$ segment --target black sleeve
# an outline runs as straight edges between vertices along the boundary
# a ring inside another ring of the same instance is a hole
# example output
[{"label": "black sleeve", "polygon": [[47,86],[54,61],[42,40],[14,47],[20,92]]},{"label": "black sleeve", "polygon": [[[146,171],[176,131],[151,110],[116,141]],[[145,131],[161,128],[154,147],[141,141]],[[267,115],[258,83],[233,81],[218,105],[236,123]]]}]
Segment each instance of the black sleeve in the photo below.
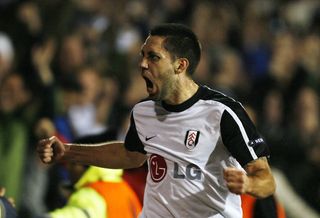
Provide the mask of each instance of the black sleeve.
[{"label": "black sleeve", "polygon": [[264,156],[268,157],[270,153],[267,145],[261,135],[257,132],[256,128],[252,122],[243,108],[239,105],[231,111],[226,110],[223,112],[220,125],[221,129],[221,134],[222,140],[224,144],[227,148],[233,157],[235,157],[240,164],[244,166],[251,161],[259,157],[263,157]]},{"label": "black sleeve", "polygon": [[124,144],[126,149],[130,151],[136,151],[141,153],[146,154],[146,151],[144,150],[144,146],[140,139],[139,139],[135,124],[134,117],[133,119],[133,115],[131,112],[130,122],[130,126],[125,138],[125,144]]}]

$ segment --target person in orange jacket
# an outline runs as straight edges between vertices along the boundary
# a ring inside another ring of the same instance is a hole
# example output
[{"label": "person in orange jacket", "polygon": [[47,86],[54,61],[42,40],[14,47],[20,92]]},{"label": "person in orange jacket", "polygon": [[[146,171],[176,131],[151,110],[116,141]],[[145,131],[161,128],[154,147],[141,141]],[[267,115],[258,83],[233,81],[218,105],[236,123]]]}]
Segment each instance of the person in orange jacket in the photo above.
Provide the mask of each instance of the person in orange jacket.
[{"label": "person in orange jacket", "polygon": [[90,166],[89,167],[77,164],[68,163],[66,166],[71,174],[72,177],[75,178],[80,175],[80,179],[74,184],[75,191],[71,193],[66,205],[63,207],[50,212],[40,217],[51,218],[86,218],[90,217],[99,218],[116,218],[120,217],[125,218],[134,218],[138,216],[141,210],[141,203],[133,190],[126,181],[123,180],[122,175],[123,171],[119,170],[109,169]]},{"label": "person in orange jacket", "polygon": [[286,214],[284,209],[281,204],[277,201],[275,197],[272,195],[266,198],[260,199],[252,197],[253,196],[243,194],[241,197],[242,204],[241,205],[243,213],[243,218],[286,218]]}]

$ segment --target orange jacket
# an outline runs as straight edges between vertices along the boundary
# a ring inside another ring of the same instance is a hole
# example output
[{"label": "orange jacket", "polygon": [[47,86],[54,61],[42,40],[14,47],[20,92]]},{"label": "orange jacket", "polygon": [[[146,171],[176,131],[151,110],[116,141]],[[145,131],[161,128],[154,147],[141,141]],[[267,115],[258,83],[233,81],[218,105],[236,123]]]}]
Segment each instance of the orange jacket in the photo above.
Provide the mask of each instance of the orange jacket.
[{"label": "orange jacket", "polygon": [[[242,206],[243,214],[243,218],[252,218],[259,217],[259,214],[255,214],[255,208],[257,201],[257,199],[249,195],[241,195]],[[277,214],[277,218],[286,218],[285,211],[281,204],[278,202],[277,202],[275,198],[272,199],[274,200],[276,207],[276,211],[269,211],[273,209],[271,207],[270,210],[267,212],[274,212]]]},{"label": "orange jacket", "polygon": [[107,214],[106,212],[108,218],[134,218],[138,217],[138,216],[141,211],[142,207],[140,202],[134,191],[132,189],[125,181],[117,182],[96,181],[96,182],[89,184],[88,186],[94,189],[105,199],[107,207]]}]

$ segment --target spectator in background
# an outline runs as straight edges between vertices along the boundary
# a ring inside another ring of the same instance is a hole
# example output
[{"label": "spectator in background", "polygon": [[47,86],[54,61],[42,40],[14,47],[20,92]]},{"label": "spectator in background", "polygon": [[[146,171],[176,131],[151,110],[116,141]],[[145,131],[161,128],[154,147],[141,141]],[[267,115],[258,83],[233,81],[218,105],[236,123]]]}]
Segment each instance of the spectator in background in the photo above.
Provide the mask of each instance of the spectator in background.
[{"label": "spectator in background", "polygon": [[[56,181],[53,177],[49,177],[49,173],[51,172],[51,168],[48,167],[43,164],[35,157],[34,153],[30,153],[27,158],[24,175],[24,183],[22,195],[22,199],[21,206],[18,211],[19,217],[28,218],[34,218],[34,215],[43,213],[48,211],[48,203],[46,200],[46,195],[50,186],[48,185],[55,184],[51,187],[57,187]],[[42,118],[35,125],[33,132],[33,138],[36,139],[49,134],[54,134],[58,136],[65,141],[62,136],[57,133],[53,123],[49,118]],[[61,202],[61,199],[57,200],[60,197],[57,192],[50,195],[50,200],[54,202]]]},{"label": "spectator in background", "polygon": [[[70,195],[66,198],[68,199],[67,203],[63,208],[57,209],[49,213],[51,218],[62,216],[66,218],[81,217],[86,217],[86,213],[93,217],[110,218],[114,217],[133,218],[137,217],[141,210],[141,202],[132,188],[123,178],[123,170],[108,169],[90,166],[85,166],[73,163],[65,163],[65,166],[69,175],[69,191],[65,189]],[[80,143],[89,143],[100,142],[106,140],[112,140],[116,138],[116,133],[112,130],[110,131],[106,131],[102,134],[90,135],[76,139],[75,142]],[[75,210],[74,207],[81,208],[81,210]]]},{"label": "spectator in background", "polygon": [[301,71],[305,72],[305,81],[305,85],[308,85],[314,88],[317,92],[317,94],[320,94],[320,39],[320,33],[317,34],[312,32],[308,34],[306,34],[301,38],[299,57],[299,65],[301,69]]},{"label": "spectator in background", "polygon": [[14,50],[12,42],[8,35],[2,32],[0,32],[0,83],[1,83],[6,74],[12,71],[13,70],[14,58]]},{"label": "spectator in background", "polygon": [[54,118],[56,124],[59,132],[62,134],[66,133],[65,137],[70,141],[83,136],[88,135],[99,134],[105,131],[110,126],[108,126],[110,115],[117,97],[118,89],[116,82],[111,78],[102,77],[100,73],[93,67],[86,66],[79,69],[74,73],[74,76],[69,75],[62,83],[62,90],[60,102],[65,108],[61,108],[61,114]]},{"label": "spectator in background", "polygon": [[297,189],[297,193],[313,208],[320,214],[320,208],[319,204],[320,200],[320,138],[319,134],[316,134],[311,138],[309,147],[307,148],[306,161],[302,163],[300,167],[295,170],[296,178],[299,178],[296,185]]},{"label": "spectator in background", "polygon": [[297,170],[297,169],[306,165],[311,161],[311,163],[313,159],[310,151],[317,147],[317,143],[316,139],[319,134],[320,130],[319,103],[319,99],[315,90],[309,87],[303,87],[299,92],[296,99],[292,113],[292,121],[288,128],[286,148],[286,155],[282,154],[287,163],[289,163],[285,169],[284,173],[285,172],[293,186],[301,193],[301,182],[307,178],[299,176],[301,170]]},{"label": "spectator in background", "polygon": [[282,161],[277,161],[275,166],[282,170],[275,170],[275,176],[278,186],[278,198],[280,199],[287,211],[288,217],[296,218],[303,217],[319,217],[319,205],[314,202],[319,200],[319,190],[318,165],[318,146],[317,138],[319,134],[319,98],[313,88],[307,87],[302,87],[298,92],[297,97],[293,105],[292,114],[290,115],[291,121],[286,128],[283,143],[281,144],[274,144],[274,146],[279,146],[280,154],[282,158]]},{"label": "spectator in background", "polygon": [[270,144],[270,149],[273,155],[270,159],[272,166],[283,170],[283,162],[287,162],[283,158],[282,154],[286,152],[285,143],[285,132],[284,111],[284,102],[282,92],[276,88],[274,88],[269,90],[263,100],[262,114],[260,115],[260,119],[258,122],[258,126],[262,133],[266,139]]},{"label": "spectator in background", "polygon": [[[306,162],[308,151],[312,145],[312,138],[319,134],[320,127],[319,106],[319,99],[316,92],[313,88],[307,87],[303,87],[298,93],[297,97],[294,103],[294,107],[292,109],[291,118],[292,122],[288,125],[287,142],[285,145],[286,146],[286,154],[281,154],[288,164],[289,163],[285,169],[288,174],[296,172],[296,167]],[[291,181],[294,183],[293,177],[290,181]],[[297,179],[303,179],[302,177]]]},{"label": "spectator in background", "polygon": [[268,68],[271,56],[270,39],[273,33],[271,23],[276,18],[272,18],[272,14],[275,13],[275,7],[274,2],[268,1],[248,1],[248,3],[243,5],[243,22],[241,23],[242,29],[241,34],[240,32],[241,39],[239,43],[241,52],[244,63],[244,67],[249,77],[251,82],[258,80],[262,77],[265,77],[268,72]]},{"label": "spectator in background", "polygon": [[70,190],[63,190],[66,192],[70,192],[68,198],[67,204],[63,208],[58,208],[48,213],[45,217],[56,218],[54,217],[75,218],[87,217],[104,218],[106,217],[111,218],[123,217],[124,218],[136,218],[141,210],[141,205],[139,200],[132,188],[122,179],[122,170],[118,170],[84,166],[77,164],[68,163],[66,166],[71,178]]},{"label": "spectator in background", "polygon": [[[84,67],[76,72],[76,78],[81,88],[81,90],[76,96],[75,102],[68,109],[67,114],[68,118],[67,119],[70,123],[71,128],[73,131],[75,138],[82,137],[86,135],[98,134],[103,132],[107,129],[106,122],[107,117],[102,117],[97,115],[98,106],[101,106],[103,102],[103,95],[101,95],[102,91],[103,80],[99,73],[93,68],[88,67]],[[107,109],[104,114],[107,116]],[[102,120],[97,120],[99,118]]]},{"label": "spectator in background", "polygon": [[[113,102],[117,95],[117,87],[113,80],[108,78],[102,78],[94,68],[88,67],[83,67],[72,77],[70,75],[64,79],[60,86],[55,89],[59,91],[58,99],[64,107],[60,109],[60,113],[55,115],[52,119],[46,118],[39,121],[35,128],[36,132],[36,138],[46,135],[57,135],[66,142],[70,142],[78,138],[83,136],[95,134],[102,138],[107,132],[114,132],[115,139],[115,128],[108,125],[109,114],[113,108]],[[50,168],[46,168],[41,164],[34,160],[30,160],[31,166],[28,168],[33,172],[28,175],[34,175],[29,178],[30,182],[37,180],[39,182],[39,186],[46,187],[42,194],[36,191],[30,192],[26,197],[30,198],[33,193],[38,194],[33,199],[38,202],[42,201],[42,207],[38,206],[38,212],[42,212],[47,209],[51,210],[58,207],[62,207],[66,203],[64,197],[60,195],[58,191],[62,182],[66,182],[68,178],[66,167],[62,164],[58,164]],[[29,205],[25,205],[27,211],[31,212],[36,211]],[[35,173],[35,169],[38,169],[38,173]],[[45,178],[40,174],[46,174]]]},{"label": "spectator in background", "polygon": [[[295,99],[296,94],[299,89],[305,82],[305,73],[301,71],[298,67],[298,48],[297,46],[299,41],[295,33],[290,31],[285,31],[287,32],[282,32],[275,36],[272,47],[272,56],[269,65],[269,70],[265,77],[261,77],[255,81],[252,87],[251,98],[250,100],[257,109],[260,115],[262,111],[263,101],[269,91],[273,89],[277,89],[281,92],[283,96],[284,105],[283,111],[285,115],[289,114],[290,109],[291,110],[293,99]],[[285,122],[289,121],[287,116],[284,117]]]},{"label": "spectator in background", "polygon": [[23,114],[25,108],[31,97],[29,90],[25,86],[23,78],[18,74],[14,73],[10,73],[5,76],[0,84],[0,162],[0,185],[6,188],[8,196],[14,198],[18,209],[20,205],[20,198],[23,191],[22,187],[24,180],[24,168],[29,140],[29,131],[28,124],[25,119]]},{"label": "spectator in background", "polygon": [[242,60],[239,55],[235,50],[226,48],[220,50],[219,54],[217,54],[216,59],[215,65],[216,71],[211,70],[212,74],[210,78],[211,83],[209,83],[209,87],[214,87],[218,90],[229,95],[238,99],[244,100],[248,93],[250,89],[250,84],[246,81],[248,81],[247,74],[245,74],[243,70],[244,70]]},{"label": "spectator in background", "polygon": [[57,63],[54,63],[53,67],[54,65],[53,71],[56,75],[56,79],[60,80],[60,81],[64,79],[64,77],[71,76],[75,73],[75,71],[86,63],[86,53],[83,40],[81,35],[77,34],[70,34],[63,37],[61,44],[58,50],[57,59]]}]

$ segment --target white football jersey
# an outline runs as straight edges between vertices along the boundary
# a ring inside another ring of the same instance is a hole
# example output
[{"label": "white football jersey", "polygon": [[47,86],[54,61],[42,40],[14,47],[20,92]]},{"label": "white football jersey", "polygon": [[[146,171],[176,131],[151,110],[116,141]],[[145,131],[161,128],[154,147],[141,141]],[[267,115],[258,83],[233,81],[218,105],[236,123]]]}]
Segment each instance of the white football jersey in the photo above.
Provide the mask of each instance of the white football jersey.
[{"label": "white football jersey", "polygon": [[242,217],[242,213],[240,196],[232,193],[227,189],[223,176],[223,169],[227,167],[236,167],[240,169],[249,162],[262,156],[269,156],[268,148],[259,134],[240,103],[224,95],[205,86],[200,86],[195,95],[185,102],[179,105],[170,105],[160,102],[149,100],[142,101],[134,106],[131,117],[131,124],[125,140],[125,145],[128,150],[141,152],[147,154],[149,171],[145,190],[143,210],[141,216],[150,218],[161,217],[175,217],[180,218],[195,217],[223,217],[238,218]]}]

